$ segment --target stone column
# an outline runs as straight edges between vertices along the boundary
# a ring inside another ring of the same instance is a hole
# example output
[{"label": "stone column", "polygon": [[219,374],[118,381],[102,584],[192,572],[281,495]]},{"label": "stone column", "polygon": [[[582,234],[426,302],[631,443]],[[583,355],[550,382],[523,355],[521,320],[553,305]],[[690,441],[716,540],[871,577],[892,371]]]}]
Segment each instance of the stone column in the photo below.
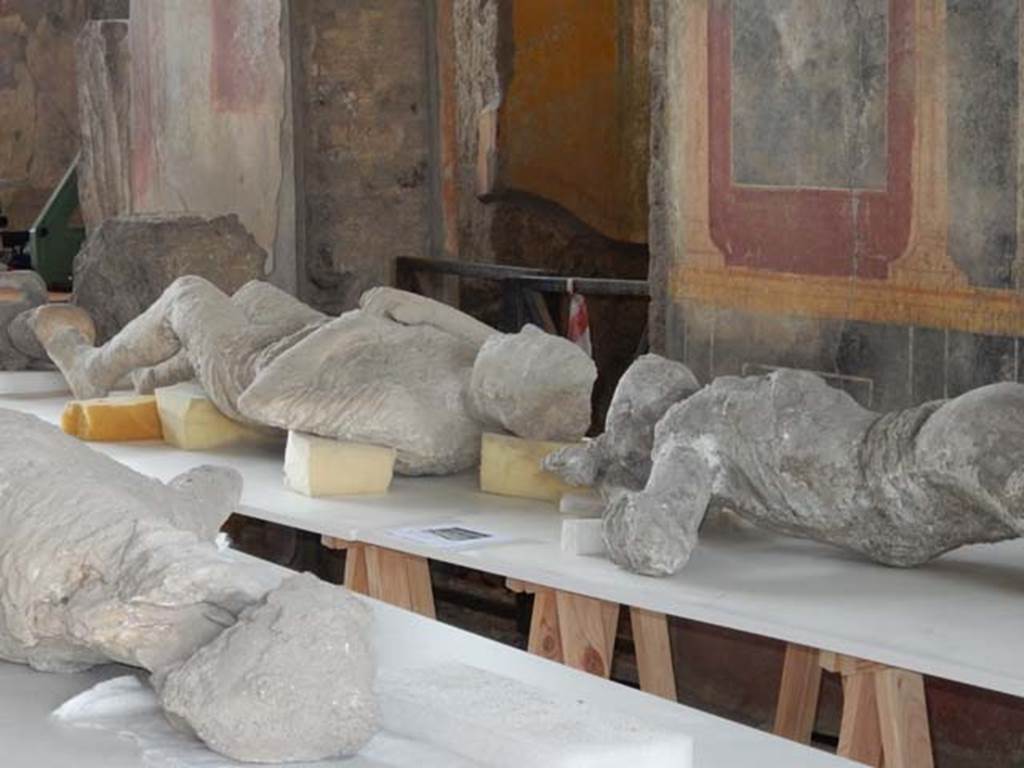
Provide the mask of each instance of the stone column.
[{"label": "stone column", "polygon": [[76,55],[81,145],[79,168],[79,189],[83,220],[89,235],[106,219],[130,212],[131,208],[129,123],[130,99],[130,57],[128,41],[128,23],[124,21],[92,21],[85,24],[76,42]]}]

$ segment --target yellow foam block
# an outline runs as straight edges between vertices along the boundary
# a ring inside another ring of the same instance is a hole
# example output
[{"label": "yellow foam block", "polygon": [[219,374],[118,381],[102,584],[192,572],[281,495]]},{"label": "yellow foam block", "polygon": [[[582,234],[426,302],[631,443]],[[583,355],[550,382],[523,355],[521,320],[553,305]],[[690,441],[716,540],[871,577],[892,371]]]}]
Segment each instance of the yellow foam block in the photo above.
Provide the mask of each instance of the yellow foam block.
[{"label": "yellow foam block", "polygon": [[201,386],[192,381],[168,387],[155,389],[156,406],[166,442],[182,450],[191,451],[210,450],[239,443],[261,443],[275,438],[272,432],[241,424],[223,415],[207,397]]},{"label": "yellow foam block", "polygon": [[567,484],[558,477],[542,468],[542,462],[549,454],[572,444],[555,442],[527,440],[512,436],[483,433],[481,448],[480,485],[482,491],[494,494],[558,502],[564,493],[580,493],[581,489]]},{"label": "yellow foam block", "polygon": [[61,429],[66,433],[87,441],[119,442],[123,441],[158,440],[162,438],[162,430],[154,396],[129,396],[67,402],[61,416]]},{"label": "yellow foam block", "polygon": [[312,497],[383,493],[387,491],[391,483],[396,455],[395,449],[374,445],[339,441],[298,432],[290,431],[285,454],[285,483],[288,488]]}]

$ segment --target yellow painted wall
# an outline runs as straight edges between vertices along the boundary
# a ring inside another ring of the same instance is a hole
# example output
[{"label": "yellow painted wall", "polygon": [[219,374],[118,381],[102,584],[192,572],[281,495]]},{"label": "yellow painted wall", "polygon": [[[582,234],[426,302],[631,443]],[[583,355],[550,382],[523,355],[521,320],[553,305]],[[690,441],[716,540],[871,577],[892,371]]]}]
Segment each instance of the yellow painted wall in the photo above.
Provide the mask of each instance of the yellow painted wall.
[{"label": "yellow painted wall", "polygon": [[505,64],[509,72],[499,116],[497,191],[527,192],[561,205],[609,238],[633,242],[647,242],[647,186],[649,117],[648,72],[648,0],[511,0],[510,59]]}]

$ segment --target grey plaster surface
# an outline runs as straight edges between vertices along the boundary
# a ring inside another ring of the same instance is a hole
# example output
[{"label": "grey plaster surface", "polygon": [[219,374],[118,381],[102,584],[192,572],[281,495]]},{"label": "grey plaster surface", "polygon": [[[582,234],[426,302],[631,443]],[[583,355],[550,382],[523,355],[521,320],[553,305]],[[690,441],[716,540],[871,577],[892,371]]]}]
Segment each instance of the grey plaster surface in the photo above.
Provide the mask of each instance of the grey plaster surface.
[{"label": "grey plaster surface", "polygon": [[[909,409],[881,414],[863,408],[847,394],[807,371],[781,370],[764,376],[722,377],[668,408],[654,429],[651,472],[641,490],[617,483],[618,476],[600,471],[614,464],[606,459],[595,474],[607,501],[603,529],[611,559],[631,570],[649,575],[673,574],[687,563],[706,515],[728,510],[755,524],[777,532],[836,545],[890,566],[915,566],[965,544],[999,541],[1024,536],[1024,386],[1007,382],[985,386],[949,400],[934,401]],[[569,449],[548,460],[548,465],[577,483],[579,449]],[[663,390],[663,380],[654,379],[650,385],[655,394]]]},{"label": "grey plaster surface", "polygon": [[588,356],[571,342],[530,327],[516,334],[503,334],[442,303],[385,287],[365,293],[362,308],[331,319],[281,291],[263,283],[248,284],[234,301],[203,278],[191,276],[176,280],[155,302],[108,343],[95,349],[50,308],[36,310],[33,321],[40,337],[77,397],[104,396],[121,377],[143,369],[135,384],[145,390],[158,375],[181,375],[181,351],[213,403],[226,415],[241,422],[306,432],[335,439],[394,447],[398,453],[396,468],[404,474],[446,474],[469,468],[478,461],[482,430],[505,430],[530,439],[577,440],[585,434],[590,425],[590,401],[597,370]]},{"label": "grey plaster surface", "polygon": [[[188,726],[214,749],[234,758],[266,762],[326,757],[355,751],[372,736],[376,716],[372,690],[374,667],[366,609],[353,598],[308,576],[291,578],[268,593],[260,566],[240,563],[220,552],[212,537],[237,506],[243,481],[235,470],[199,466],[164,485],[94,451],[33,416],[0,409],[0,585],[0,658],[52,672],[70,672],[113,661],[147,669],[174,720]],[[318,702],[322,705],[296,715],[299,700]]]}]

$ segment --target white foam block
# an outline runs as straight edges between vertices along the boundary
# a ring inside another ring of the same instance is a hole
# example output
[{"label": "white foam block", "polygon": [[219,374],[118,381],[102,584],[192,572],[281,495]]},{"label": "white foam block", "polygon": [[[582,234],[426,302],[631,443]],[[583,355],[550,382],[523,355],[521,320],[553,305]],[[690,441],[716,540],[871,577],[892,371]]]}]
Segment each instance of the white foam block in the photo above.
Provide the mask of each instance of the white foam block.
[{"label": "white foam block", "polygon": [[[213,752],[197,739],[171,726],[153,690],[134,676],[126,676],[100,683],[66,702],[53,713],[53,717],[64,725],[103,731],[130,738],[142,752],[141,764],[155,768],[238,768],[242,764]],[[418,768],[480,768],[480,764],[443,749],[382,731],[360,753],[360,765],[411,766]],[[315,763],[315,768],[345,768],[355,762],[350,758],[336,758]],[[296,768],[314,768],[314,763],[290,764]]]},{"label": "white foam block", "polygon": [[624,713],[595,706],[571,696],[559,697],[540,688],[466,665],[452,663],[421,669],[382,673],[377,682],[382,721],[387,730],[418,741],[431,743],[493,768],[521,768],[528,765],[555,768],[688,768],[692,767],[692,738],[677,731],[651,726]]},{"label": "white foam block", "polygon": [[579,518],[597,518],[602,517],[606,506],[600,495],[592,491],[581,491],[577,492],[562,494],[559,504],[559,512],[563,515]]},{"label": "white foam block", "polygon": [[200,385],[195,382],[185,382],[174,386],[157,388],[154,394],[165,441],[180,449],[188,451],[204,451],[241,443],[261,443],[276,439],[273,432],[241,424],[223,415],[209,399]]},{"label": "white foam block", "polygon": [[285,457],[285,483],[288,488],[311,497],[386,493],[392,480],[396,452],[393,448],[333,440],[291,430],[288,435]]},{"label": "white foam block", "polygon": [[483,433],[481,444],[480,486],[482,491],[495,494],[558,502],[562,494],[579,490],[562,481],[558,476],[543,469],[542,462],[548,455],[572,444],[553,442],[529,440],[507,435]]},{"label": "white foam block", "polygon": [[602,519],[567,519],[562,521],[561,538],[561,548],[563,552],[576,555],[604,555],[606,551],[602,530]]}]

